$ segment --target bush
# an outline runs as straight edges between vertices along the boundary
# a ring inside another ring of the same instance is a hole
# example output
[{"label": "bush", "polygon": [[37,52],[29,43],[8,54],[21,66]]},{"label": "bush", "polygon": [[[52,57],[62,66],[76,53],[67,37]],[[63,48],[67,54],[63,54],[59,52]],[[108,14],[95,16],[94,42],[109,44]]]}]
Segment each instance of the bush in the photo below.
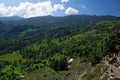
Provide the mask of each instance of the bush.
[{"label": "bush", "polygon": [[67,59],[65,55],[59,54],[57,54],[51,58],[50,61],[50,67],[57,71],[67,70]]},{"label": "bush", "polygon": [[120,51],[120,30],[118,30],[113,32],[107,37],[109,38],[106,38],[106,39],[105,43],[106,41],[105,45],[104,52],[109,54],[114,53],[119,53]]}]

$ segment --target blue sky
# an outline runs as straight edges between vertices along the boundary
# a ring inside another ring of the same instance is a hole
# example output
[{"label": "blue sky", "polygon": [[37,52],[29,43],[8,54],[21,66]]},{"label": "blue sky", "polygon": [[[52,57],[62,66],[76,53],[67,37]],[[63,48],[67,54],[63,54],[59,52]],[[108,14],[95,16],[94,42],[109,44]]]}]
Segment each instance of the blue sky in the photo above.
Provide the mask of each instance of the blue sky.
[{"label": "blue sky", "polygon": [[80,14],[97,15],[109,15],[120,16],[120,0],[0,0],[0,17],[7,16],[17,16],[29,18],[27,17],[45,16],[48,15],[58,16],[62,16],[76,14]]}]

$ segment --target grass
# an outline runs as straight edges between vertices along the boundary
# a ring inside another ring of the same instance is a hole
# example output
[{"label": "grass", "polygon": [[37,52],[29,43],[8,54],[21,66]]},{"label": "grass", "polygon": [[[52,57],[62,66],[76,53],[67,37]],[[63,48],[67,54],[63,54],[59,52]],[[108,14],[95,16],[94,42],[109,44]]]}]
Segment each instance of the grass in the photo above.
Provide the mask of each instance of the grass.
[{"label": "grass", "polygon": [[1,60],[12,62],[21,60],[24,61],[26,59],[23,59],[22,55],[18,52],[13,52],[15,53],[11,53],[1,56],[0,57],[0,61],[3,61]]},{"label": "grass", "polygon": [[96,64],[98,65],[94,66],[94,70],[93,71],[89,70],[85,76],[84,76],[82,80],[99,80],[101,75],[101,68],[105,67],[104,66],[104,65],[100,63],[101,64]]},{"label": "grass", "polygon": [[[17,62],[18,63],[20,59],[22,63],[23,62],[27,60],[22,58],[24,57],[17,51],[17,52],[10,53],[5,55],[0,56],[0,61],[7,61],[12,63]],[[10,74],[10,72],[14,72],[14,73],[19,75],[22,76],[27,74],[21,67],[21,65],[16,66],[16,67],[11,64],[6,66],[1,70],[4,72],[8,72],[6,73]],[[14,66],[14,70],[12,69]]]},{"label": "grass", "polygon": [[[11,53],[1,56],[0,57],[0,61],[6,61],[14,63],[15,61],[18,62],[19,62],[20,59],[23,63],[26,59],[23,59],[22,55],[18,52],[13,52],[15,53]],[[7,72],[9,74],[12,72],[10,71],[15,71],[13,72],[19,75],[22,76],[27,74],[21,67],[20,65],[16,67],[15,67],[11,64],[6,66],[2,69],[3,72]],[[14,67],[14,70],[11,68]]]},{"label": "grass", "polygon": [[19,74],[17,75],[23,76],[27,74],[21,67],[22,66],[18,66],[14,69],[14,73]]}]

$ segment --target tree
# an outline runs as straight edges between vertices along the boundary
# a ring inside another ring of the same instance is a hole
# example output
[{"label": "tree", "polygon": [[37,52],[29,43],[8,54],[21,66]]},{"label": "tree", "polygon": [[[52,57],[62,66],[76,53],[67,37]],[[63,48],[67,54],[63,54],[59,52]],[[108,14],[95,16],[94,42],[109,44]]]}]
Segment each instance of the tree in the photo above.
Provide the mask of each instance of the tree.
[{"label": "tree", "polygon": [[115,31],[109,35],[105,42],[105,48],[104,49],[105,53],[111,53],[109,54],[114,53],[119,53],[120,49],[120,31]]},{"label": "tree", "polygon": [[65,55],[61,54],[57,54],[50,59],[50,64],[51,68],[52,68],[57,71],[62,70],[67,70],[67,59]]}]

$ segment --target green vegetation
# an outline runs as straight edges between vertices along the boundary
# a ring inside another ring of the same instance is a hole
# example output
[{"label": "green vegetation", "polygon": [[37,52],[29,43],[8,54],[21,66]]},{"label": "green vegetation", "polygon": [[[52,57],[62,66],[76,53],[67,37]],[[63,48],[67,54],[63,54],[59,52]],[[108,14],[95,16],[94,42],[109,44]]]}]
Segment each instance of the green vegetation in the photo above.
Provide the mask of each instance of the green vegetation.
[{"label": "green vegetation", "polygon": [[101,69],[105,66],[103,64],[99,64],[95,66],[94,67],[92,70],[88,71],[86,75],[84,76],[82,80],[92,80],[92,79],[96,80],[100,80],[101,74]]},{"label": "green vegetation", "polygon": [[58,70],[67,70],[67,59],[64,55],[60,54],[57,53],[56,55],[51,58],[50,63],[51,61],[50,65],[53,69],[57,71]]},{"label": "green vegetation", "polygon": [[[120,19],[119,17],[107,16],[93,16],[81,15],[78,15],[74,16],[69,16],[58,18],[60,17],[51,17],[51,16],[39,18],[34,18],[18,21],[5,22],[0,22],[0,74],[0,80],[18,80],[22,78],[20,77],[28,76],[22,79],[28,80],[32,79],[37,80],[41,79],[42,80],[58,79],[69,78],[73,79],[70,76],[75,74],[75,76],[78,76],[78,73],[82,71],[82,72],[86,70],[85,69],[89,68],[90,65],[85,65],[90,63],[92,67],[93,66],[97,64],[101,61],[103,57],[109,54],[115,53],[119,53],[120,49]],[[97,80],[100,75],[100,69],[103,65],[100,65],[95,68],[95,74],[88,74],[85,80],[89,80],[93,79]],[[74,61],[71,66],[67,64],[68,60],[70,59],[73,57]]]},{"label": "green vegetation", "polygon": [[0,61],[3,61],[1,60],[6,61],[12,62],[17,61],[17,62],[21,60],[24,61],[25,61],[22,56],[19,52],[12,52],[14,53],[10,53],[5,55],[0,56]]},{"label": "green vegetation", "polygon": [[88,64],[84,63],[80,63],[80,60],[78,59],[76,59],[72,62],[74,63],[70,66],[69,70],[65,71],[66,70],[62,71],[55,71],[54,69],[47,67],[42,68],[38,70],[32,72],[28,75],[26,75],[28,76],[22,79],[23,80],[31,80],[29,79],[36,80],[40,80],[38,79],[43,80],[49,80],[53,79],[51,80],[58,79],[69,79],[67,80],[72,79],[77,79],[74,75],[78,76],[78,73],[75,72],[83,73],[82,72],[86,69],[86,65],[88,68]]},{"label": "green vegetation", "polygon": [[106,49],[104,51],[109,54],[114,53],[119,53],[120,49],[120,31],[118,30],[114,31],[107,37],[109,38],[106,38],[106,42],[105,47],[104,49]]}]

